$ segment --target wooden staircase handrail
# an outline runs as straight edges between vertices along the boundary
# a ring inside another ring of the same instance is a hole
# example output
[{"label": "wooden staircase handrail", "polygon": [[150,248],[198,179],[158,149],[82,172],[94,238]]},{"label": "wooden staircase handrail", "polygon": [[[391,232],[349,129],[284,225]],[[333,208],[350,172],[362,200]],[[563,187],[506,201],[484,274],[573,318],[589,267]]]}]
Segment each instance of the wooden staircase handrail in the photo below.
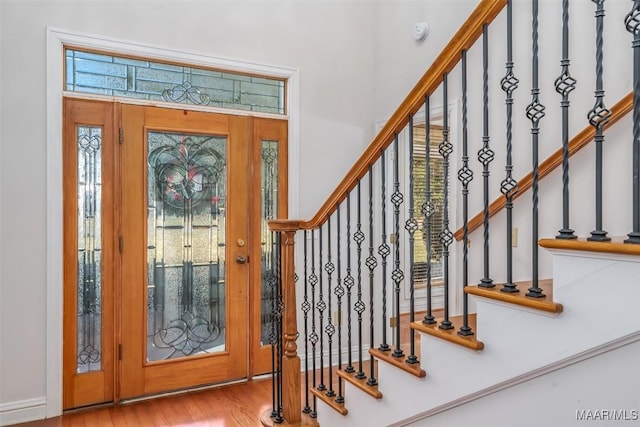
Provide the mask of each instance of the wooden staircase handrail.
[{"label": "wooden staircase handrail", "polygon": [[366,175],[369,166],[375,163],[381,156],[382,151],[392,143],[395,134],[400,132],[408,123],[410,114],[415,114],[424,104],[425,96],[433,94],[440,85],[444,74],[451,72],[461,59],[462,50],[469,49],[482,34],[483,25],[491,22],[507,4],[507,0],[481,0],[479,4],[463,24],[390,118],[346,175],[313,217],[306,221],[300,221],[299,225],[301,229],[314,229],[325,222],[338,206],[356,186],[359,180]]},{"label": "wooden staircase handrail", "polygon": [[[631,111],[633,107],[633,91],[626,95],[611,108],[612,115],[605,128],[611,126]],[[595,136],[595,128],[589,125],[572,138],[569,143],[569,157],[576,153],[591,142]],[[562,164],[562,148],[560,148],[539,164],[539,179],[541,180]],[[512,200],[515,200],[531,188],[533,181],[533,173],[530,172],[519,180],[517,185],[518,191],[513,195]],[[506,199],[504,195],[499,195],[489,206],[489,217],[492,217],[502,210],[506,204]],[[482,226],[484,220],[483,211],[481,211],[468,221],[468,234]],[[459,241],[463,239],[464,231],[462,227],[454,233],[455,240]]]}]

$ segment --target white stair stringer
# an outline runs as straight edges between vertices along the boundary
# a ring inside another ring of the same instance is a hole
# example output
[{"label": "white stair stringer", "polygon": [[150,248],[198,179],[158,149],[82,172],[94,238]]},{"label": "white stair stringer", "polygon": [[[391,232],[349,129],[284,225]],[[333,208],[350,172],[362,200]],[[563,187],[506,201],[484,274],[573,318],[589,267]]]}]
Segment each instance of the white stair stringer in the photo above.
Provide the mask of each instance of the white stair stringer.
[{"label": "white stair stringer", "polygon": [[[421,413],[434,414],[433,410],[454,401],[462,401],[468,396],[494,393],[496,386],[530,373],[551,365],[640,331],[640,317],[637,313],[640,300],[640,258],[631,256],[554,250],[554,300],[564,305],[563,313],[553,316],[514,306],[477,298],[477,338],[485,343],[485,349],[480,352],[471,351],[425,334],[421,336],[421,367],[427,371],[427,378],[419,379],[379,361],[378,381],[384,397],[378,402],[348,384],[345,390],[346,406],[350,413],[344,417],[318,402],[318,421],[325,426],[386,426]],[[536,396],[536,405],[544,405],[545,396]]]}]

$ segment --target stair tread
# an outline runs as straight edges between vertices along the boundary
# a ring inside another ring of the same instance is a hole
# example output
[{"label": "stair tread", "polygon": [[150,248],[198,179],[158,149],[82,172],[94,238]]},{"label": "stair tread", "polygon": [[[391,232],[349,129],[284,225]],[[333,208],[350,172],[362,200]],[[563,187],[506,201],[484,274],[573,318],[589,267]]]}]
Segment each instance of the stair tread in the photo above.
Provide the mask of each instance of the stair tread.
[{"label": "stair tread", "polygon": [[539,280],[538,286],[542,289],[545,297],[539,298],[526,297],[526,291],[531,285],[532,281],[524,281],[515,283],[520,291],[516,293],[501,292],[502,284],[496,284],[496,287],[488,288],[480,287],[476,285],[472,285],[465,287],[465,292],[468,294],[501,301],[513,304],[535,309],[553,313],[560,313],[564,310],[562,304],[553,301],[553,283],[552,279]]},{"label": "stair tread", "polygon": [[640,245],[634,244],[629,244],[623,243],[627,236],[623,237],[612,237],[610,242],[599,242],[589,241],[585,238],[581,238],[569,240],[565,239],[542,239],[538,242],[540,246],[549,249],[558,249],[582,251],[599,252],[617,254],[636,255],[640,255]]},{"label": "stair tread", "polygon": [[384,361],[405,371],[417,377],[422,378],[426,376],[426,372],[420,367],[420,363],[408,363],[406,360],[406,355],[402,357],[393,357],[391,350],[387,351],[383,351],[378,349],[370,349],[369,352],[371,355],[380,360]]},{"label": "stair tread", "polygon": [[[439,327],[440,324],[443,318],[437,318],[435,324],[425,324],[421,322],[415,322],[411,323],[411,328],[429,335],[437,337],[453,343],[459,345],[475,350],[482,350],[485,344],[477,339],[475,334],[470,336],[462,336],[457,333],[463,323],[463,316],[450,316],[449,319],[454,327],[452,329],[444,330]],[[469,326],[475,331],[476,327],[476,313],[472,314],[469,314],[468,321]]]},{"label": "stair tread", "polygon": [[343,370],[337,371],[337,375],[345,380],[371,396],[377,399],[381,399],[383,395],[380,391],[377,384],[375,385],[369,385],[367,382],[368,378],[359,379],[355,377],[356,372],[349,373]]},{"label": "stair tread", "polygon": [[324,402],[332,408],[342,415],[347,415],[348,411],[344,403],[340,403],[336,402],[336,396],[327,396],[325,391],[320,391],[315,388],[311,388],[310,390],[312,394]]}]

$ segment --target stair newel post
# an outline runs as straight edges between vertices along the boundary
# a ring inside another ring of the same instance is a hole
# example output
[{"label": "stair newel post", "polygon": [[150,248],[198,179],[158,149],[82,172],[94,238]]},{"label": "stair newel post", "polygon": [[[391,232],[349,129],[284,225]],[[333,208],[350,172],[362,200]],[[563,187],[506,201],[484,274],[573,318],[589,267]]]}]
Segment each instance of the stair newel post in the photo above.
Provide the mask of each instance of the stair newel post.
[{"label": "stair newel post", "polygon": [[592,0],[596,5],[596,85],[595,96],[596,100],[593,108],[589,111],[588,116],[589,122],[595,129],[596,156],[595,160],[596,166],[595,181],[596,193],[596,203],[595,210],[596,214],[595,223],[596,221],[595,229],[587,239],[591,241],[610,241],[611,239],[607,236],[607,232],[603,230],[603,220],[602,216],[603,204],[602,196],[603,192],[603,156],[604,128],[611,116],[611,112],[606,107],[604,103],[605,92],[603,88],[603,41],[604,19],[605,14],[604,5],[604,0]]},{"label": "stair newel post", "polygon": [[478,286],[486,288],[493,288],[495,285],[490,277],[489,248],[489,178],[490,174],[489,167],[490,163],[494,160],[495,154],[489,145],[490,140],[489,133],[489,107],[488,84],[488,24],[483,24],[483,126],[482,147],[478,152],[478,159],[483,166],[482,174],[483,178],[483,273],[483,277]]},{"label": "stair newel post", "polygon": [[[342,297],[344,296],[345,292],[341,277],[341,205],[338,205],[336,209],[337,222],[336,229],[337,280],[334,292],[337,298],[337,309],[338,317],[336,321],[337,325],[337,344],[338,370],[342,369]],[[343,388],[343,382],[342,377],[338,377],[338,394],[336,398],[336,403],[344,403]]]},{"label": "stair newel post", "polygon": [[440,234],[439,238],[443,251],[443,255],[444,303],[444,318],[440,323],[439,328],[445,330],[453,329],[453,325],[449,317],[449,248],[453,240],[453,235],[449,227],[449,157],[453,150],[453,146],[449,141],[448,116],[448,75],[444,72],[443,79],[443,119],[442,140],[439,146],[439,152],[443,159],[443,228]]},{"label": "stair newel post", "polygon": [[[415,263],[415,250],[414,246],[415,240],[414,236],[419,227],[419,225],[415,218],[414,201],[414,136],[413,115],[410,114],[408,127],[409,135],[409,144],[408,148],[409,154],[409,199],[408,218],[405,223],[405,228],[409,235],[409,260],[410,294],[410,321],[412,324],[415,320],[415,273],[414,269]],[[410,328],[410,355],[406,358],[407,363],[414,364],[419,362],[415,352],[415,331]],[[398,321],[398,328],[400,327]]]},{"label": "stair newel post", "polygon": [[367,378],[363,371],[363,338],[362,323],[363,317],[362,315],[365,310],[365,305],[362,299],[362,244],[365,238],[363,231],[362,233],[361,210],[361,182],[359,179],[357,186],[357,227],[356,232],[353,237],[357,247],[357,277],[356,281],[357,285],[357,300],[354,306],[358,319],[358,371],[355,375],[355,378],[360,379]]},{"label": "stair newel post", "polygon": [[436,321],[432,313],[432,273],[431,269],[432,257],[432,217],[435,210],[435,205],[432,200],[431,195],[431,176],[430,163],[431,157],[430,134],[430,99],[428,94],[425,97],[425,189],[425,201],[422,207],[423,221],[423,232],[426,248],[426,276],[427,308],[426,313],[422,321],[425,324],[434,324]]},{"label": "stair newel post", "polygon": [[399,161],[398,134],[395,132],[393,145],[394,175],[394,191],[391,196],[391,201],[394,206],[394,268],[392,272],[392,279],[395,285],[394,289],[395,293],[394,297],[396,321],[395,330],[395,348],[392,355],[397,358],[405,356],[401,347],[401,338],[399,321],[400,311],[400,284],[404,278],[404,274],[400,267],[400,206],[403,202],[403,196],[399,189]]},{"label": "stair newel post", "polygon": [[303,413],[311,413],[311,408],[309,402],[309,347],[308,319],[311,308],[308,297],[308,287],[309,283],[308,268],[308,231],[304,229],[303,238],[303,247],[304,251],[303,260],[304,286],[304,297],[302,306],[302,310],[304,314],[304,330],[305,364],[305,405],[303,409]]},{"label": "stair newel post", "polygon": [[513,116],[513,94],[519,83],[513,72],[513,37],[512,0],[508,0],[507,5],[507,52],[506,73],[501,82],[501,88],[505,92],[506,96],[505,102],[506,106],[506,161],[505,168],[506,174],[505,178],[501,183],[501,193],[505,196],[506,222],[506,281],[501,289],[502,292],[514,293],[519,291],[513,281],[513,248],[512,239],[513,221],[512,223],[513,197],[517,191],[517,182],[513,177],[512,151],[513,143],[512,145],[513,134],[512,130]]},{"label": "stair newel post", "polygon": [[[469,243],[468,238],[468,186],[473,178],[473,171],[469,168],[468,143],[468,118],[467,85],[467,49],[462,51],[462,119],[462,166],[458,172],[458,178],[462,185],[463,234],[463,271],[462,278],[464,287],[468,286],[468,247]],[[458,332],[460,336],[469,336],[473,335],[473,331],[468,322],[468,295],[463,292],[463,323]]]},{"label": "stair newel post", "polygon": [[381,166],[381,243],[378,248],[378,253],[381,258],[382,270],[381,274],[382,278],[382,342],[378,348],[382,351],[389,351],[390,347],[387,341],[387,269],[387,258],[390,254],[390,248],[387,243],[386,224],[386,150],[382,150],[380,162]]},{"label": "stair newel post", "polygon": [[332,261],[331,228],[331,214],[327,221],[327,261],[324,266],[327,277],[327,298],[328,302],[327,313],[327,325],[325,329],[328,343],[328,389],[326,394],[329,398],[335,396],[335,392],[333,389],[333,365],[333,356],[332,352],[333,346],[333,336],[335,333],[335,326],[333,325],[332,316],[333,309],[332,302],[332,275],[335,270],[335,266]]},{"label": "stair newel post", "polygon": [[532,285],[526,294],[529,297],[540,298],[545,296],[542,292],[538,285],[539,260],[538,233],[539,224],[538,213],[539,191],[539,143],[540,121],[545,115],[545,107],[540,101],[539,96],[540,92],[538,80],[539,66],[539,45],[538,40],[539,36],[538,29],[539,0],[532,0],[532,87],[531,91],[532,99],[531,103],[527,106],[526,113],[527,117],[532,123],[531,131],[532,139],[532,249]]},{"label": "stair newel post", "polygon": [[629,243],[640,244],[640,0],[633,0],[633,8],[625,18],[626,29],[633,34],[633,40],[632,44],[633,54],[633,130],[632,153],[632,169],[633,173],[632,182],[632,214],[633,228],[631,233],[629,233],[625,243]]},{"label": "stair newel post", "polygon": [[561,74],[555,81],[556,92],[562,96],[561,104],[562,116],[562,172],[563,194],[563,223],[562,228],[556,238],[561,239],[575,239],[574,230],[570,228],[569,224],[570,220],[569,213],[570,208],[569,203],[569,108],[570,104],[569,99],[569,94],[575,89],[576,81],[571,75],[569,71],[570,62],[569,55],[569,0],[563,0],[562,9],[562,58],[560,63],[561,67]]},{"label": "stair newel post", "polygon": [[[373,348],[375,340],[374,333],[374,300],[375,296],[374,291],[374,271],[377,265],[377,260],[374,255],[374,222],[373,199],[373,170],[372,165],[368,165],[368,196],[369,202],[368,206],[369,220],[369,254],[365,262],[369,270],[369,311],[370,317],[369,321],[370,341],[370,348]],[[367,384],[371,386],[377,385],[377,381],[375,377],[375,369],[373,357],[371,355],[370,372]]]},{"label": "stair newel post", "polygon": [[299,221],[283,220],[271,220],[269,224],[270,229],[280,233],[280,278],[282,292],[281,296],[282,310],[282,340],[283,356],[281,364],[282,396],[282,415],[289,424],[301,421],[301,363],[297,351],[297,314],[295,284],[295,267],[294,263],[295,251],[295,235],[299,228]]}]

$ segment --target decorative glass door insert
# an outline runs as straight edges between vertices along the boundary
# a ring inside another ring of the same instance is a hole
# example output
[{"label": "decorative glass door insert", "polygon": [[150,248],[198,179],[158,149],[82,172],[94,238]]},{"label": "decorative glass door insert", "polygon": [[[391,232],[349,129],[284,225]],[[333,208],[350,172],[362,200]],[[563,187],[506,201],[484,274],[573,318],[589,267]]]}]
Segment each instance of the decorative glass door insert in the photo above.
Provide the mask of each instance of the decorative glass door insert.
[{"label": "decorative glass door insert", "polygon": [[226,136],[219,136],[147,131],[148,169],[147,186],[149,203],[147,225],[148,234],[147,339],[147,362],[208,353],[225,350],[225,282],[226,144]]}]

